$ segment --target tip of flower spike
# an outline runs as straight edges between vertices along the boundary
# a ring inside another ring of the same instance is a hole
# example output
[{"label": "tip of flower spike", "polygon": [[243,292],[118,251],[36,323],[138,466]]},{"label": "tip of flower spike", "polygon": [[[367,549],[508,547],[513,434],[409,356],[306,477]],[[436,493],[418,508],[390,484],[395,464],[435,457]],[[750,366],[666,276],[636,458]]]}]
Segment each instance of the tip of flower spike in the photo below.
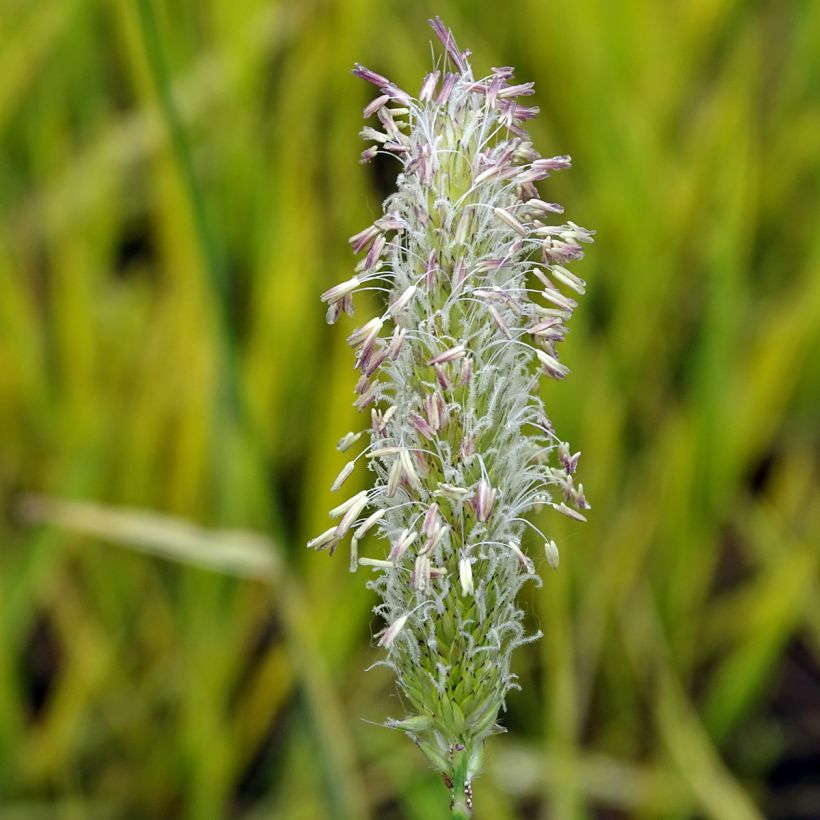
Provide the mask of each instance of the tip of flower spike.
[{"label": "tip of flower spike", "polygon": [[453,61],[459,72],[464,73],[468,66],[467,59],[471,54],[470,50],[460,51],[450,29],[446,27],[440,17],[437,16],[427,21]]}]

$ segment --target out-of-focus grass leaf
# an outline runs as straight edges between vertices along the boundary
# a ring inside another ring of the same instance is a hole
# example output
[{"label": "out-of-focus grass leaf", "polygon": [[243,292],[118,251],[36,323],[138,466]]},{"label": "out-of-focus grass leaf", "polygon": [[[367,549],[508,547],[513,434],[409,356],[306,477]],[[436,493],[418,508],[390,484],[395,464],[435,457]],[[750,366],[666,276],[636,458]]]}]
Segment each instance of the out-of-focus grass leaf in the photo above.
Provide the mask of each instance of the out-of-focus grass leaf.
[{"label": "out-of-focus grass leaf", "polygon": [[239,577],[273,583],[278,579],[281,565],[277,546],[267,537],[252,532],[208,530],[181,519],[137,509],[114,509],[94,503],[70,501],[40,496],[29,496],[21,503],[20,512],[29,522],[53,525],[64,530],[125,545],[145,553]]},{"label": "out-of-focus grass leaf", "polygon": [[[237,531],[210,531],[180,519],[140,510],[110,509],[97,504],[30,496],[22,503],[20,511],[28,521],[57,527],[69,532],[102,539],[152,555],[240,577],[275,585],[279,608],[288,632],[292,662],[300,677],[308,704],[307,718],[316,737],[316,752],[324,764],[317,773],[324,777],[329,795],[328,810],[333,817],[356,818],[365,816],[364,800],[358,789],[345,729],[329,684],[322,670],[322,661],[317,655],[307,610],[297,582],[291,578],[282,561],[279,549],[272,540],[256,533]],[[75,715],[77,710],[69,710],[68,715]]]}]

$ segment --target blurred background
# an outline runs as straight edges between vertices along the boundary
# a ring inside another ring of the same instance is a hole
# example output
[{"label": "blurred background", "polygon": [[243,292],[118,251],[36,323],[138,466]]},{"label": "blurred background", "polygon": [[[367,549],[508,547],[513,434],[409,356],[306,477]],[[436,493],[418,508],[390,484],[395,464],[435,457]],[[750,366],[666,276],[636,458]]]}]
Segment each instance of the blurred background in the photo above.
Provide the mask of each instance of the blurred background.
[{"label": "blurred background", "polygon": [[575,167],[541,185],[546,198],[565,203],[568,218],[597,230],[597,242],[576,269],[591,284],[562,351],[573,376],[543,391],[558,432],[583,451],[580,472],[593,508],[585,526],[545,514],[537,521],[562,547],[562,568],[521,600],[544,639],[516,653],[522,689],[509,697],[506,734],[490,739],[485,774],[475,783],[476,818],[819,818],[820,795],[820,4],[811,0],[572,0],[509,0],[503,3],[294,0],[0,0],[0,818],[444,818],[447,792],[406,737],[378,725],[403,713],[387,669],[363,670],[380,657],[364,574],[348,575],[346,557],[306,552],[304,540],[326,528],[330,483],[346,458],[333,445],[360,421],[351,405],[355,376],[345,338],[354,320],[326,328],[319,292],[347,277],[355,261],[345,239],[371,221],[394,182],[395,165],[359,166],[361,111],[372,92],[348,70],[357,59],[416,93],[432,58],[427,17],[440,13],[482,74],[493,65],[517,65],[520,80],[535,80],[541,115],[531,130],[542,154],[572,153]]}]

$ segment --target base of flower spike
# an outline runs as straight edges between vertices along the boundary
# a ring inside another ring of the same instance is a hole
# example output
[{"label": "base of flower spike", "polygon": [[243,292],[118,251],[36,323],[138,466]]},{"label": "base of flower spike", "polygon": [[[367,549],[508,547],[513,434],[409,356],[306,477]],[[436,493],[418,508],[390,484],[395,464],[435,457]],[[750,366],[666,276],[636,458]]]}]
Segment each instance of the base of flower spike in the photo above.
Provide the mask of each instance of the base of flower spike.
[{"label": "base of flower spike", "polygon": [[472,816],[472,793],[471,780],[469,776],[469,769],[470,755],[467,749],[460,744],[452,748],[451,802],[450,806],[452,818],[460,820],[469,820]]}]

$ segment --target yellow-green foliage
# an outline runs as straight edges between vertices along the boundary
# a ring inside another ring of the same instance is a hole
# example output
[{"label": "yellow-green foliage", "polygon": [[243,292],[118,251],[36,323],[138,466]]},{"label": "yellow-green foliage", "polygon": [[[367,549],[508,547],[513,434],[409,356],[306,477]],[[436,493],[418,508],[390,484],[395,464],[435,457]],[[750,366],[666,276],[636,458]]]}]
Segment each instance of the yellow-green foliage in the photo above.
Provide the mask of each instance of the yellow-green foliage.
[{"label": "yellow-green foliage", "polygon": [[[562,567],[523,603],[546,638],[518,652],[523,691],[509,697],[508,734],[489,741],[488,770],[477,784],[477,817],[506,820],[535,805],[554,818],[585,818],[604,806],[638,818],[820,816],[817,785],[785,786],[802,748],[816,749],[820,658],[820,426],[820,4],[814,2],[515,0],[507,3],[219,0],[173,3],[156,0],[0,2],[0,490],[0,817],[437,818],[446,810],[445,789],[402,735],[368,723],[402,711],[386,670],[361,671],[375,660],[369,594],[347,574],[347,558],[318,557],[303,547],[335,502],[327,488],[347,458],[333,447],[343,432],[357,427],[346,333],[327,330],[318,295],[353,268],[346,238],[371,222],[391,184],[358,164],[360,109],[370,97],[349,69],[357,59],[401,84],[415,83],[429,65],[426,18],[437,13],[473,51],[476,69],[511,64],[536,84],[534,138],[543,154],[573,153],[575,171],[547,181],[556,198],[597,229],[595,252],[576,267],[590,287],[562,353],[574,376],[543,391],[555,426],[584,453],[584,482],[593,508],[585,527],[548,523],[562,547]],[[205,565],[197,568],[145,553],[173,554]]]}]

